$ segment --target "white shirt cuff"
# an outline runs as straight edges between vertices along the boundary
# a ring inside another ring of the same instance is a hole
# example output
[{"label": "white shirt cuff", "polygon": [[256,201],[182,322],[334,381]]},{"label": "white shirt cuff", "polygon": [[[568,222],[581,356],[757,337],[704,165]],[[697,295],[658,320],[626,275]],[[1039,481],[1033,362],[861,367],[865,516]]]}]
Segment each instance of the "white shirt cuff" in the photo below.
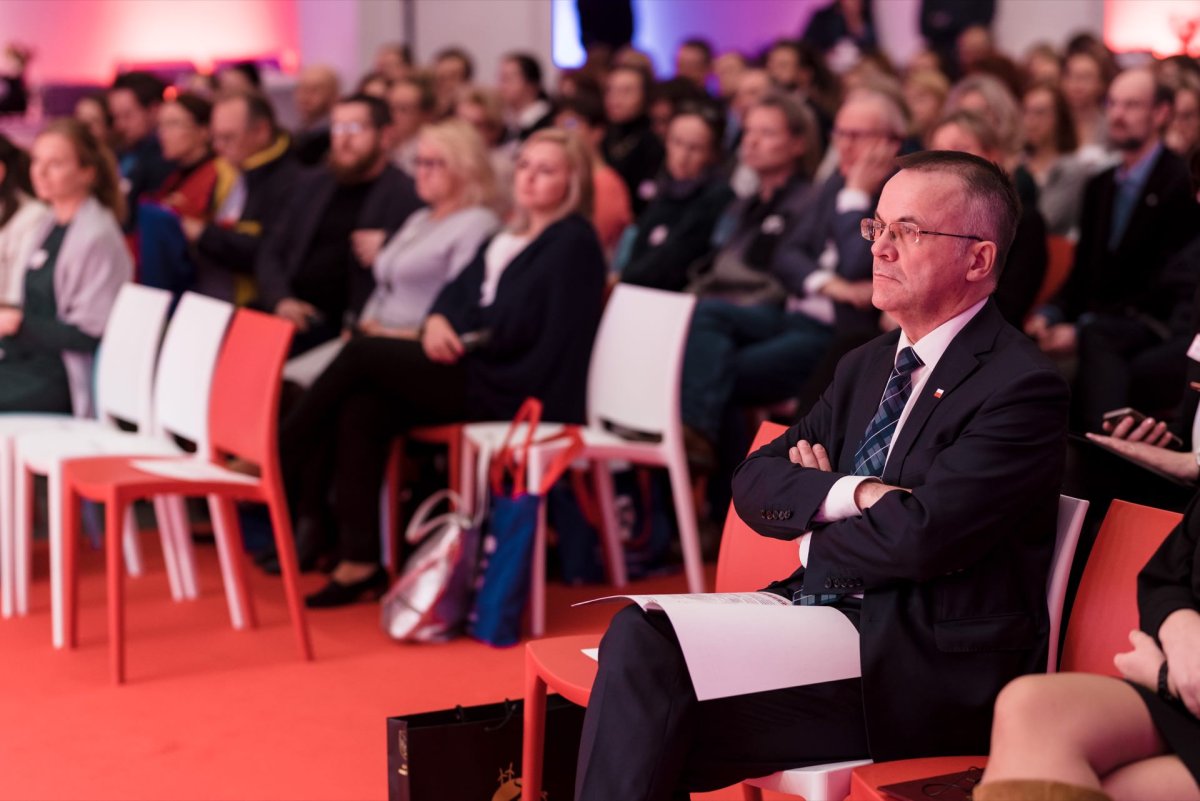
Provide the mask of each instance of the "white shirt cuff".
[{"label": "white shirt cuff", "polygon": [[803,286],[806,296],[816,296],[820,291],[835,276],[831,270],[819,269],[811,273],[805,278]]},{"label": "white shirt cuff", "polygon": [[838,193],[836,200],[836,209],[838,214],[854,210],[865,210],[869,208],[871,203],[871,197],[865,192],[859,189],[843,188]]},{"label": "white shirt cuff", "polygon": [[868,476],[844,476],[836,481],[827,494],[825,499],[813,518],[813,522],[834,522],[859,515],[861,512],[854,499],[857,486],[865,481],[878,481],[878,477]]},{"label": "white shirt cuff", "polygon": [[799,540],[799,559],[801,566],[807,566],[808,559],[811,546],[811,542],[812,532],[810,531],[801,536]]}]

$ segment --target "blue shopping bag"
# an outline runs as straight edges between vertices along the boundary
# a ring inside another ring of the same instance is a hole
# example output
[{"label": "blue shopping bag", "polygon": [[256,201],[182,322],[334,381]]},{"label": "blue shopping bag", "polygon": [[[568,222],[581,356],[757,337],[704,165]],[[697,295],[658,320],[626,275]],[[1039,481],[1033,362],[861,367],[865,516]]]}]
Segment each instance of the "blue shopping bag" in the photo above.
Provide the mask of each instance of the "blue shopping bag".
[{"label": "blue shopping bag", "polygon": [[[510,646],[520,641],[521,621],[530,590],[531,570],[540,507],[547,492],[582,450],[582,441],[577,428],[567,427],[563,432],[539,441],[534,438],[541,415],[541,402],[531,398],[526,400],[517,414],[501,448],[492,461],[490,481],[490,511],[481,554],[480,582],[469,621],[468,631],[474,638],[495,646]],[[526,485],[526,470],[530,448],[561,439],[564,444],[547,467],[540,486],[531,491]],[[523,443],[515,446],[510,442],[520,423],[527,423],[528,429]]]}]

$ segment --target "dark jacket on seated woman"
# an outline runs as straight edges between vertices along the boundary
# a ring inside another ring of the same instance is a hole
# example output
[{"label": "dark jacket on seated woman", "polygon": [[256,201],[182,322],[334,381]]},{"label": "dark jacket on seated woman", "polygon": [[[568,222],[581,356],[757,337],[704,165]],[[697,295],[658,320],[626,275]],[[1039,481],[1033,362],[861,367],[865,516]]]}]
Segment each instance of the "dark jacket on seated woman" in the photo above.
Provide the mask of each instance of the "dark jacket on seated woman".
[{"label": "dark jacket on seated woman", "polygon": [[688,267],[709,252],[714,229],[721,215],[735,197],[726,180],[719,179],[683,181],[670,179],[660,182],[656,196],[635,222],[632,246],[621,269],[621,280],[626,283],[681,292],[689,282]]},{"label": "dark jacket on seated woman", "polygon": [[444,315],[459,335],[481,332],[480,345],[464,358],[467,406],[472,416],[481,419],[504,419],[512,416],[525,398],[533,394],[543,401],[545,419],[580,423],[585,417],[586,378],[592,343],[600,318],[606,274],[604,257],[593,227],[581,216],[573,214],[551,225],[511,261],[500,278],[494,301],[488,306],[480,305],[487,242],[465,270],[439,294],[429,313]]}]

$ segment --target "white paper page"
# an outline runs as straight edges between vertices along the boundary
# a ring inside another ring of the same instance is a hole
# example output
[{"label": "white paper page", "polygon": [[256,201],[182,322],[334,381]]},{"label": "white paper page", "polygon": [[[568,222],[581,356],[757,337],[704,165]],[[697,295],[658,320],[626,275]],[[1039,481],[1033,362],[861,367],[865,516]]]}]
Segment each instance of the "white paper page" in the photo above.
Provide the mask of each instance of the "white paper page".
[{"label": "white paper page", "polygon": [[846,615],[829,606],[793,606],[785,599],[770,592],[631,596],[612,596],[595,601],[632,600],[644,609],[659,609],[668,615],[676,632],[698,699],[703,700],[860,677],[859,634]]}]

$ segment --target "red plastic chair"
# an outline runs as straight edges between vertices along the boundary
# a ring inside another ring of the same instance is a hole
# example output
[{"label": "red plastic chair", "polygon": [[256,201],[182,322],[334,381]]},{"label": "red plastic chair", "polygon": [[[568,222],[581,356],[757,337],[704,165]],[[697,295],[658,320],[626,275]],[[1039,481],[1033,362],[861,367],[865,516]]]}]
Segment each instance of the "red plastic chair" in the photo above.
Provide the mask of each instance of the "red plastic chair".
[{"label": "red plastic chair", "polygon": [[[581,652],[586,648],[597,648],[602,635],[599,633],[537,640],[526,643],[522,791],[523,801],[541,801],[541,792],[545,728],[545,704],[548,691],[553,691],[574,703],[586,706],[597,670],[597,661]],[[715,592],[737,592],[758,590],[796,567],[798,559],[796,542],[760,537],[742,521],[731,507],[727,517],[719,553],[715,588]],[[774,439],[787,429],[783,426],[768,422],[761,426],[751,449],[756,449]]]},{"label": "red plastic chair", "polygon": [[[1112,503],[1106,515],[1087,563],[1069,620],[1060,669],[1064,671],[1084,672],[1115,676],[1119,675],[1112,661],[1115,654],[1128,649],[1128,632],[1138,627],[1136,600],[1136,575],[1182,517],[1178,514],[1117,500]],[[877,788],[885,785],[986,766],[986,756],[963,757],[959,756],[883,762],[857,768],[852,773],[848,801],[887,801]]]},{"label": "red plastic chair", "polygon": [[[285,593],[300,654],[306,661],[313,656],[298,584],[298,572],[292,530],[278,459],[277,432],[281,373],[293,332],[290,323],[261,313],[240,309],[234,318],[217,361],[209,404],[209,452],[192,457],[146,459],[106,457],[71,460],[64,464],[63,485],[67,634],[67,648],[74,648],[77,642],[78,569],[77,558],[80,499],[105,503],[109,638],[112,678],[122,684],[125,672],[122,552],[118,537],[126,507],[137,500],[162,495],[209,496],[219,509],[214,525],[227,582],[231,583],[245,625],[257,625],[244,576],[244,555],[233,501],[261,502],[268,505],[281,565]],[[234,457],[259,465],[262,477],[254,478],[224,468],[225,458]]]}]

